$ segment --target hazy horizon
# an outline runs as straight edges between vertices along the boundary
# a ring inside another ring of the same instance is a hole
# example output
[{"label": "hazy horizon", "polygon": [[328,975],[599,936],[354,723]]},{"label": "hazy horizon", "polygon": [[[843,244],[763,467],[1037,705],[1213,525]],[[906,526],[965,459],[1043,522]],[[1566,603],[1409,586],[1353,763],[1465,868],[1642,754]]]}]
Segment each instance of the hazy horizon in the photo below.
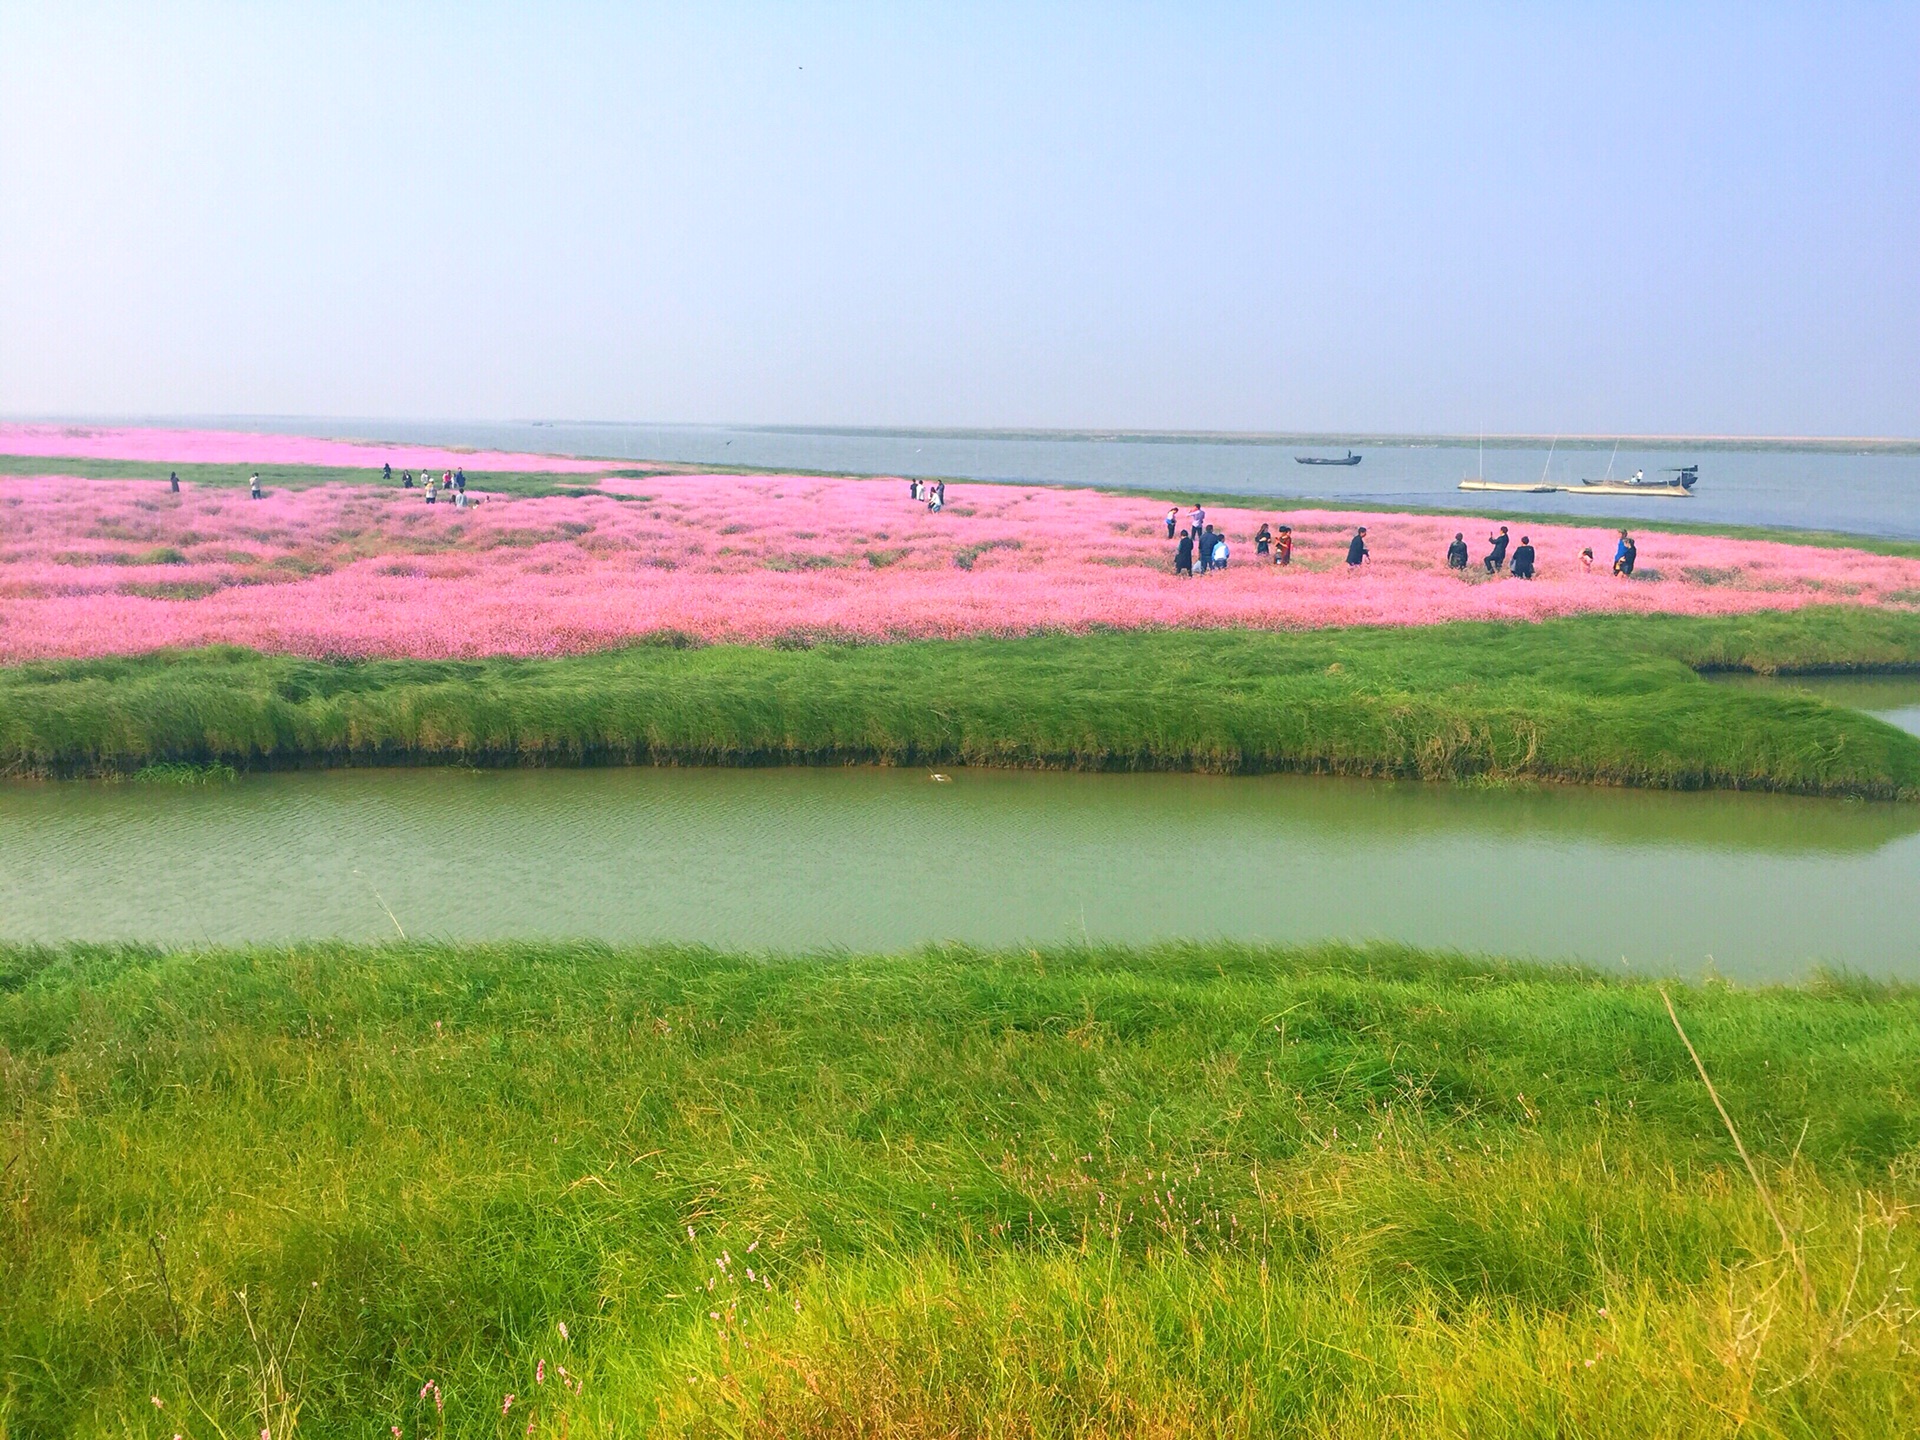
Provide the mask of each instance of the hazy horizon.
[{"label": "hazy horizon", "polygon": [[0,415],[27,416],[710,425],[765,428],[1300,436],[1913,439],[1920,421],[1920,9],[1867,6],[1432,12],[1390,4],[1334,16],[1303,8],[711,7],[689,12],[580,4],[543,8],[340,5],[315,14],[211,3],[156,13],[113,5],[38,7],[0,0]]}]

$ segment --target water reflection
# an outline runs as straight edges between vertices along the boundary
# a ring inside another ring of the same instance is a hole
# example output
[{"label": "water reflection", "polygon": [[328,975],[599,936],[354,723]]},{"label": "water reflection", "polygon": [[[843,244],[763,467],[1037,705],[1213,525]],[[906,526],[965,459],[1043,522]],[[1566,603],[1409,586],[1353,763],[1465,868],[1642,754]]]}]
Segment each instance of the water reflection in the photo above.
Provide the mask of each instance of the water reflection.
[{"label": "water reflection", "polygon": [[376,771],[267,775],[204,791],[71,783],[0,788],[0,934],[10,938],[121,937],[177,942],[392,935],[387,906],[412,936],[668,938],[737,946],[895,948],[946,937],[979,943],[1220,936],[1280,940],[1387,937],[1418,943],[1696,972],[1706,963],[1749,978],[1797,975],[1819,961],[1920,979],[1920,807],[1753,795],[1672,795],[1566,787],[1511,792],[1302,778],[1064,775],[954,769],[944,785],[919,772],[868,770],[633,770],[594,771]]}]

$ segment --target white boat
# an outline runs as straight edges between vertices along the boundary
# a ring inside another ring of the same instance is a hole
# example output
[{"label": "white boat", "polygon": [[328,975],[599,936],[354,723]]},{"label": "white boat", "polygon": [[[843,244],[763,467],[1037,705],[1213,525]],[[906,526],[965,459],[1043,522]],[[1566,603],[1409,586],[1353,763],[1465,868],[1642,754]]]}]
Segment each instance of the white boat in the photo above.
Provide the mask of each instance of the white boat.
[{"label": "white boat", "polygon": [[[1564,488],[1547,480],[1547,469],[1544,465],[1541,479],[1536,482],[1500,482],[1485,480],[1484,475],[1484,438],[1482,437],[1480,455],[1480,475],[1463,479],[1458,486],[1461,491],[1523,493],[1542,494],[1556,492]],[[1557,437],[1550,448],[1546,465],[1550,465],[1554,449],[1557,445]]]},{"label": "white boat", "polygon": [[1564,488],[1555,484],[1515,482],[1498,482],[1475,478],[1468,478],[1459,482],[1458,489],[1465,491],[1491,491],[1521,493],[1554,493]]}]

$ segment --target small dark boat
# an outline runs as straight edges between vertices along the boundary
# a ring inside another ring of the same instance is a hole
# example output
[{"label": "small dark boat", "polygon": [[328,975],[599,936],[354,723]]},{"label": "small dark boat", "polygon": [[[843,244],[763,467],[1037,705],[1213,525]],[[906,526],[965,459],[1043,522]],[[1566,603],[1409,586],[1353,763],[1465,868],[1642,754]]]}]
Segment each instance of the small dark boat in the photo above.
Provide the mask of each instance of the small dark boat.
[{"label": "small dark boat", "polygon": [[1343,457],[1295,456],[1296,462],[1305,465],[1346,466],[1354,466],[1361,463],[1362,457],[1350,451]]}]

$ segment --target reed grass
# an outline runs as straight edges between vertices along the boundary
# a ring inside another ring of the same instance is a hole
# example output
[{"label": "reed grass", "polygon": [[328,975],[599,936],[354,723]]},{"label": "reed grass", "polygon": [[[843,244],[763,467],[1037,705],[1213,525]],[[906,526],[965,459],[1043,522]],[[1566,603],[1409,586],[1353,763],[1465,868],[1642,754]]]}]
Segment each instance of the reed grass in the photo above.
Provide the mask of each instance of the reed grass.
[{"label": "reed grass", "polygon": [[1828,606],[1727,618],[1592,616],[1540,624],[1476,623],[1295,632],[1161,631],[850,646],[796,636],[784,649],[662,643],[554,660],[328,662],[221,648],[0,669],[0,773],[65,775],[122,773],[155,764],[227,765],[242,770],[311,764],[855,763],[960,764],[1124,770],[1295,771],[1493,782],[1556,780],[1678,788],[1729,787],[1882,798],[1920,795],[1920,741],[1880,721],[1807,695],[1765,694],[1704,682],[1698,669],[1794,671],[1920,667],[1920,613]]},{"label": "reed grass", "polygon": [[1811,1300],[1654,986],[1591,974],[1378,946],[1271,949],[1222,944],[790,958],[556,944],[455,947],[396,943],[170,953],[137,947],[0,950],[0,1433],[6,1436],[423,1435],[885,1435],[1894,1436],[1920,1411],[1912,1274],[1920,1257],[1920,991],[1840,977],[1791,988],[1678,987],[1671,999],[1807,1272]]}]

